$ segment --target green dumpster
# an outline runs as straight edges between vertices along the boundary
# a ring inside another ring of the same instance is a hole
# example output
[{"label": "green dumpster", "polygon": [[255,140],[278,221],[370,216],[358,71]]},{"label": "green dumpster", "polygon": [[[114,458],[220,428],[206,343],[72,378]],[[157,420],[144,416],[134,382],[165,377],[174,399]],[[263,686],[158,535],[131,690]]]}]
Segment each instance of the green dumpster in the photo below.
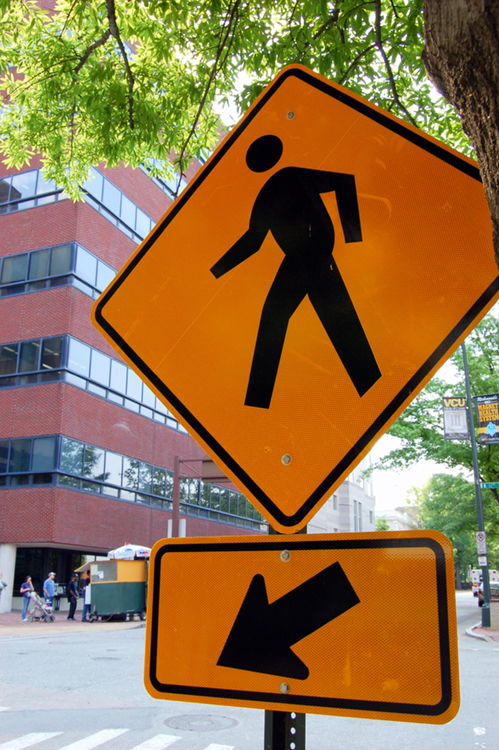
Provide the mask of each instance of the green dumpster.
[{"label": "green dumpster", "polygon": [[90,563],[90,608],[89,620],[94,621],[100,618],[105,620],[115,616],[132,617],[136,614],[143,620],[146,615],[146,598],[147,560],[110,560],[98,561]]}]

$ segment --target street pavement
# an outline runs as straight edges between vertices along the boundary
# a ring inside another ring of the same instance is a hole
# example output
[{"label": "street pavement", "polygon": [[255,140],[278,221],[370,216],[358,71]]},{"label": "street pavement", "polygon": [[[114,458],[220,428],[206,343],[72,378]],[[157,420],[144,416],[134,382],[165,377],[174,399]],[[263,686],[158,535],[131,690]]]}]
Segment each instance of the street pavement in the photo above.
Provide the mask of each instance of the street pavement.
[{"label": "street pavement", "polygon": [[[64,613],[56,613],[55,623],[22,623],[20,613],[0,614],[0,750],[22,750],[29,747],[39,750],[161,750],[171,747],[175,750],[263,750],[264,711],[254,709],[156,700],[147,694],[143,682],[145,629],[142,621],[82,623],[80,619],[69,623]],[[480,639],[480,610],[469,592],[457,593],[461,708],[455,719],[443,726],[312,715],[307,715],[306,750],[495,750],[499,750],[499,644],[492,633]]]}]

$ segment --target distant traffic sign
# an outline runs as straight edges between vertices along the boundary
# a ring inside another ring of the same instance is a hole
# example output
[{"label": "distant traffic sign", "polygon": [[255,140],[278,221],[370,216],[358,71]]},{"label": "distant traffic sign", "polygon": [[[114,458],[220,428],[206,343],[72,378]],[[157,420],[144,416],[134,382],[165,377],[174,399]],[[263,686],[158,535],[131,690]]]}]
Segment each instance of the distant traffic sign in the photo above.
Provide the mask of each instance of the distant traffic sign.
[{"label": "distant traffic sign", "polygon": [[499,278],[494,259],[490,218],[476,164],[352,93],[303,68],[284,69],[233,129],[95,305],[94,323],[274,527],[284,532],[301,529],[498,298]]},{"label": "distant traffic sign", "polygon": [[458,667],[452,550],[450,542],[436,531],[291,536],[203,538],[160,540],[152,550],[149,582],[145,683],[151,695],[158,698],[302,712],[443,724],[454,717],[459,707]]}]

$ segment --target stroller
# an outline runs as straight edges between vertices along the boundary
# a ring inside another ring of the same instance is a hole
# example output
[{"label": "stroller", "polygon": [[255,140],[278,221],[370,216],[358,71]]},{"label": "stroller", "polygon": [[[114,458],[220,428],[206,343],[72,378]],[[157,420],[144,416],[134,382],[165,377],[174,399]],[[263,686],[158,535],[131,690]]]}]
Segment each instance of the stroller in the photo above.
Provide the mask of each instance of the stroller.
[{"label": "stroller", "polygon": [[27,618],[29,622],[37,621],[52,622],[56,619],[53,613],[53,607],[43,601],[41,597],[33,590],[31,593],[31,601],[35,604],[34,609],[29,612]]}]

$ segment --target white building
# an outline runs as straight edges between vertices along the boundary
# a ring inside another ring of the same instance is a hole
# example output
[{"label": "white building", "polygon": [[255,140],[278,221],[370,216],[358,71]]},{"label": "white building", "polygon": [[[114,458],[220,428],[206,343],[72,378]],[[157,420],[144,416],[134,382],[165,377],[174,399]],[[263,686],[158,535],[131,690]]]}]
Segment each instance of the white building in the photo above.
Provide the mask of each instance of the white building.
[{"label": "white building", "polygon": [[375,531],[375,498],[373,492],[372,477],[364,478],[362,473],[373,464],[371,457],[367,456],[331,496],[307,525],[307,533],[340,533],[360,531]]},{"label": "white building", "polygon": [[395,510],[382,510],[376,511],[376,518],[384,518],[386,521],[391,531],[406,531],[415,530],[419,528],[415,514],[408,511],[416,509],[410,509],[403,507],[397,507]]}]

